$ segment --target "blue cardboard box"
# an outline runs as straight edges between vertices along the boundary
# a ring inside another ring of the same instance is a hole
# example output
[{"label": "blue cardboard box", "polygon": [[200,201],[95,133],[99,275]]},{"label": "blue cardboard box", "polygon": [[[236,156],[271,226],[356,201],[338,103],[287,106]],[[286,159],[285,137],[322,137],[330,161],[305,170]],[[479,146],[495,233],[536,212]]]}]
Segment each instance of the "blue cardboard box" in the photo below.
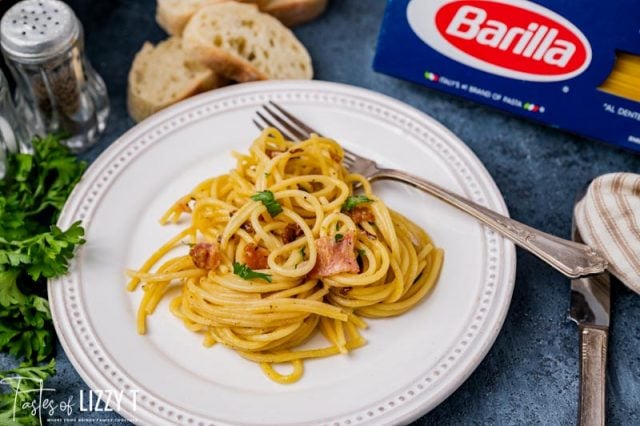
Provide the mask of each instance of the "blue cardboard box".
[{"label": "blue cardboard box", "polygon": [[435,89],[462,96],[546,124],[640,152],[640,102],[630,98],[626,92],[613,94],[599,88],[614,69],[618,52],[637,55],[640,64],[640,2],[636,0],[617,0],[609,2],[590,0],[389,0],[380,33],[373,67],[377,71],[416,82]]}]

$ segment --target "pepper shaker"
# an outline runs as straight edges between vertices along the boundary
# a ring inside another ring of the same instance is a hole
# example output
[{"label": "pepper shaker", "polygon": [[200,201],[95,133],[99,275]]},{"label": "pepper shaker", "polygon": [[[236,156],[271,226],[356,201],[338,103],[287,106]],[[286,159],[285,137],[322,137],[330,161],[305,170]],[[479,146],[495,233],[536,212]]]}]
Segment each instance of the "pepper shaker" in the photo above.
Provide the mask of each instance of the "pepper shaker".
[{"label": "pepper shaker", "polygon": [[109,112],[109,104],[105,83],[92,67],[84,53],[84,39],[82,25],[68,5],[58,0],[25,0],[15,4],[3,17],[0,23],[0,43],[4,57],[17,83],[16,102],[18,111],[23,117],[31,134],[57,133],[62,135],[64,144],[75,152],[80,152],[94,144],[104,129]]}]

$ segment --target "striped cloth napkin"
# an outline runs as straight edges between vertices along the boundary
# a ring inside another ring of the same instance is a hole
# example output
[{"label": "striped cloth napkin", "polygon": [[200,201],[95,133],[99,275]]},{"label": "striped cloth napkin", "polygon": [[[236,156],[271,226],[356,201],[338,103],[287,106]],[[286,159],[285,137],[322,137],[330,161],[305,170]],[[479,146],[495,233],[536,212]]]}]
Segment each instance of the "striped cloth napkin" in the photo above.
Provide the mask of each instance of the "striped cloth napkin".
[{"label": "striped cloth napkin", "polygon": [[629,173],[613,173],[600,176],[592,181],[584,198],[575,208],[575,217],[577,226],[585,243],[599,250],[607,259],[609,263],[609,271],[634,291],[640,294],[640,175]]}]

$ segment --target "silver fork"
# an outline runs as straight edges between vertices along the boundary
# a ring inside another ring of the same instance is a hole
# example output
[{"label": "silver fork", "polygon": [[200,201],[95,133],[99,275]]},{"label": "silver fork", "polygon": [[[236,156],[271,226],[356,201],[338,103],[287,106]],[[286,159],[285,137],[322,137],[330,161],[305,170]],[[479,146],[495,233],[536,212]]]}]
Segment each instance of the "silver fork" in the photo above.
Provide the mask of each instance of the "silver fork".
[{"label": "silver fork", "polygon": [[[607,266],[606,260],[595,250],[589,246],[560,238],[541,231],[504,216],[426,180],[399,170],[381,168],[372,160],[345,149],[344,154],[344,164],[350,171],[363,175],[371,182],[383,179],[393,180],[409,184],[444,201],[470,215],[509,239],[522,248],[532,253],[569,278],[575,278],[604,271]],[[274,102],[270,101],[262,107],[262,111],[257,111],[253,123],[261,130],[268,126],[276,128],[289,140],[298,141],[307,139],[313,134],[321,134]]]}]

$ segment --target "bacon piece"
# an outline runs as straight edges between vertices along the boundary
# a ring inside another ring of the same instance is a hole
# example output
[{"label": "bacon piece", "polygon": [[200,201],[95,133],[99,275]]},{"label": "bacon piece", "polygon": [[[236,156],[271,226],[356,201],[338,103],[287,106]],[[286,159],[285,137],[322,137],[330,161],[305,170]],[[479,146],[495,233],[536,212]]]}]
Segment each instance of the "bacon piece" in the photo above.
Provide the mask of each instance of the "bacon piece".
[{"label": "bacon piece", "polygon": [[245,262],[249,268],[254,269],[264,269],[268,267],[268,263],[267,261],[269,253],[267,249],[253,244],[249,244],[245,246],[244,253],[244,258]]},{"label": "bacon piece", "polygon": [[241,228],[245,230],[247,232],[252,234],[256,232],[255,231],[251,223],[247,221],[248,222],[243,223],[243,225],[241,225]]},{"label": "bacon piece", "polygon": [[211,270],[217,268],[221,260],[221,255],[219,251],[218,246],[210,243],[198,243],[191,248],[190,252],[190,256],[195,266],[202,269]]},{"label": "bacon piece", "polygon": [[367,206],[355,206],[349,214],[353,221],[358,224],[364,222],[373,222],[375,219],[375,217],[371,211]]},{"label": "bacon piece", "polygon": [[363,229],[359,231],[364,234],[368,239],[372,240],[376,240],[377,238],[377,236]]},{"label": "bacon piece", "polygon": [[326,236],[315,240],[317,255],[316,263],[313,269],[310,273],[310,277],[325,277],[344,272],[357,273],[360,271],[356,256],[354,249],[355,235],[353,231],[348,231],[340,241],[335,241],[335,237],[331,236]]},{"label": "bacon piece", "polygon": [[344,296],[348,295],[351,292],[352,288],[353,287],[344,287],[339,290],[339,293]]},{"label": "bacon piece", "polygon": [[287,224],[282,234],[283,243],[287,244],[291,242],[296,240],[296,239],[304,234],[301,228],[296,224]]},{"label": "bacon piece", "polygon": [[285,151],[281,151],[272,149],[266,149],[265,152],[268,157],[272,159],[273,158],[278,155],[282,154]]}]

